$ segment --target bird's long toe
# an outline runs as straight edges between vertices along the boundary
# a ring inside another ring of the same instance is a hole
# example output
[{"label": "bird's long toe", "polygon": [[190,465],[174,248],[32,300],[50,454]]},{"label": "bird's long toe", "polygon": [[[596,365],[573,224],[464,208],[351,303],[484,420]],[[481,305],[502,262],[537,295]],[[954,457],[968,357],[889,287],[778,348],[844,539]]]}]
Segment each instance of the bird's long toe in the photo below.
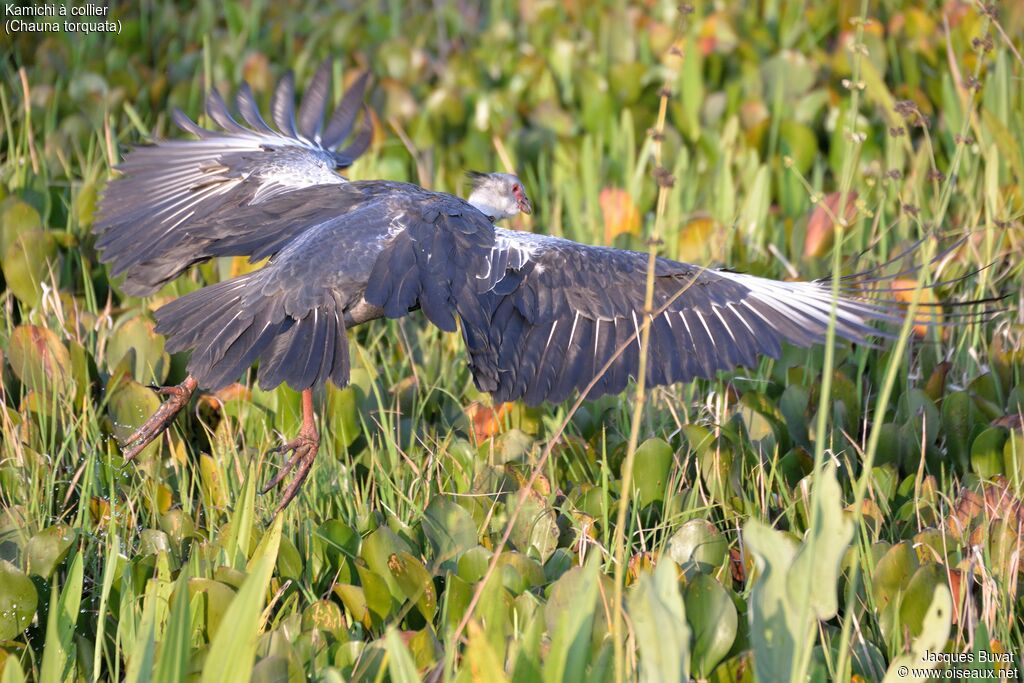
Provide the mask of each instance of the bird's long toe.
[{"label": "bird's long toe", "polygon": [[123,442],[122,451],[125,460],[130,461],[136,457],[151,443],[167,430],[177,416],[187,405],[196,387],[195,379],[188,377],[182,384],[156,388],[156,393],[169,398],[135,431]]},{"label": "bird's long toe", "polygon": [[273,478],[261,491],[262,495],[278,486],[294,471],[294,475],[282,493],[282,497],[274,513],[280,513],[295,498],[308,475],[319,449],[319,437],[315,429],[311,429],[304,427],[294,439],[270,450],[271,453],[279,452],[292,454]]}]

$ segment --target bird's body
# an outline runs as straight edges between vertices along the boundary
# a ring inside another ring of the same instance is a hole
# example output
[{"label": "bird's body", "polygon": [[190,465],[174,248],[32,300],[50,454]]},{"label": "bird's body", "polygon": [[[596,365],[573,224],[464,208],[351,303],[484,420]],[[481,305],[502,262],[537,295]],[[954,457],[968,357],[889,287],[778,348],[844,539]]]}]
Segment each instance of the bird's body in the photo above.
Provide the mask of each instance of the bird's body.
[{"label": "bird's body", "polygon": [[296,116],[291,77],[285,78],[272,101],[276,132],[261,119],[249,88],[240,90],[237,106],[249,127],[236,123],[215,91],[207,102],[208,115],[224,130],[208,132],[177,113],[178,125],[200,138],[138,148],[129,155],[105,195],[97,228],[99,249],[129,294],[148,295],[194,264],[216,256],[247,256],[254,261],[270,258],[260,270],[189,293],[157,310],[157,330],[167,336],[169,352],[192,350],[187,380],[169,393],[172,399],[129,440],[132,456],[164,430],[197,386],[216,389],[235,381],[256,363],[258,383],[269,389],[283,382],[303,392],[304,426],[298,438],[286,445],[297,453],[272,484],[300,464],[282,506],[294,496],[317,451],[311,391],[329,381],[343,387],[349,380],[348,329],[374,318],[400,318],[417,309],[442,330],[462,332],[474,381],[498,402],[522,399],[531,404],[563,400],[586,388],[589,398],[622,391],[638,373],[641,327],[651,325],[647,383],[654,386],[712,377],[721,370],[756,364],[760,356],[778,357],[784,342],[806,347],[825,340],[834,306],[836,335],[859,343],[884,333],[871,324],[903,320],[897,303],[883,286],[881,299],[865,300],[857,286],[874,279],[861,274],[840,282],[842,296],[834,301],[830,282],[782,282],[658,258],[655,263],[653,308],[644,312],[649,255],[495,227],[495,222],[532,209],[518,178],[507,174],[474,174],[474,189],[467,199],[405,183],[372,180],[349,182],[336,173],[363,152],[371,140],[366,125],[345,150],[333,150],[353,131],[365,78],[348,91],[327,124],[323,125],[329,68],[319,69]]}]

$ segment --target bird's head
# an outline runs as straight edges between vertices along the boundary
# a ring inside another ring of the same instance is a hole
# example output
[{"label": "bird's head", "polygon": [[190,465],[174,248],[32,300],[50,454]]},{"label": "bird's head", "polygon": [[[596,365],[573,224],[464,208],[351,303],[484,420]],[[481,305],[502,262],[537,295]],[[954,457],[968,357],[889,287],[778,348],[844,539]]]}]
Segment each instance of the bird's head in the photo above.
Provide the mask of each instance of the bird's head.
[{"label": "bird's head", "polygon": [[487,216],[493,221],[497,221],[513,217],[521,212],[527,214],[532,213],[532,206],[526,195],[522,182],[517,176],[505,173],[481,173],[472,171],[467,173],[473,184],[473,188],[467,200],[472,205]]}]

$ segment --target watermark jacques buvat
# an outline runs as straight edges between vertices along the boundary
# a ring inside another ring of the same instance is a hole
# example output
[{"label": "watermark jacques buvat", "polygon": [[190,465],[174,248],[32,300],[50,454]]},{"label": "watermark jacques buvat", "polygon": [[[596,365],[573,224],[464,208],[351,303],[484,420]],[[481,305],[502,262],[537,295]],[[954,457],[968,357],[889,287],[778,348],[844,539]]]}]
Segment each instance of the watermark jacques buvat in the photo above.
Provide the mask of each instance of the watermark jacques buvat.
[{"label": "watermark jacques buvat", "polygon": [[916,664],[908,666],[904,665],[897,667],[896,672],[899,678],[911,678],[915,680],[1021,680],[1015,654],[1006,651],[981,649],[967,652],[941,652],[925,650]]},{"label": "watermark jacques buvat", "polygon": [[7,34],[26,33],[121,33],[121,20],[109,17],[109,7],[92,3],[79,4],[49,3],[25,4],[21,2],[4,3],[4,26]]}]

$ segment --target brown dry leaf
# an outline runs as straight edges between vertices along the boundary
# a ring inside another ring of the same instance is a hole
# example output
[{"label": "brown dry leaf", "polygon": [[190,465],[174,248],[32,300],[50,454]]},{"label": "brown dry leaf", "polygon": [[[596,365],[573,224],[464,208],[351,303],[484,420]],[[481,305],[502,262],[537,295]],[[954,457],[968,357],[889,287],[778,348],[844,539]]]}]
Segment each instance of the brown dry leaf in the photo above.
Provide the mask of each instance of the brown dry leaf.
[{"label": "brown dry leaf", "polygon": [[625,580],[626,585],[632,585],[637,581],[641,573],[652,571],[658,559],[649,552],[642,552],[632,556],[628,562]]},{"label": "brown dry leaf", "polygon": [[619,188],[605,188],[600,192],[599,201],[604,221],[604,242],[610,245],[619,234],[638,234],[640,230],[640,215],[630,195],[626,190]]},{"label": "brown dry leaf", "polygon": [[502,431],[504,419],[512,409],[512,403],[504,403],[497,409],[476,401],[466,407],[465,412],[472,425],[474,437],[478,443],[482,442],[498,434]]},{"label": "brown dry leaf", "polygon": [[[941,322],[942,318],[942,309],[933,290],[929,289],[922,289],[919,300],[919,305],[915,321],[914,332],[918,337],[925,338],[929,332],[929,325]],[[913,301],[915,288],[918,283],[912,279],[897,279],[892,281],[891,286],[894,290],[893,295],[896,300],[909,305]],[[944,337],[948,330],[940,329]]]},{"label": "brown dry leaf", "polygon": [[[839,218],[839,209],[840,193],[836,192],[828,195],[814,207],[808,221],[804,246],[804,257],[809,258],[815,258],[823,256],[833,244],[834,224],[833,217]],[[845,211],[845,218],[848,223],[852,222],[856,216],[856,201],[859,195],[854,191],[847,193]]]}]

